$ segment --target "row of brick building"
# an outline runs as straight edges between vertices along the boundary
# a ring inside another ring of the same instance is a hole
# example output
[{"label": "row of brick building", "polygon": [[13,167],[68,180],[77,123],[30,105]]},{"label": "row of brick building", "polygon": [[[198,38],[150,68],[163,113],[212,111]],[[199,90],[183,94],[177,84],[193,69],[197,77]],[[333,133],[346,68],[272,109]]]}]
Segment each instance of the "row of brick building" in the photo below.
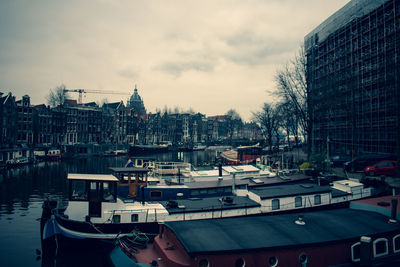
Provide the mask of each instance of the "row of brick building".
[{"label": "row of brick building", "polygon": [[227,115],[208,117],[200,113],[193,114],[189,113],[146,113],[143,103],[135,87],[135,92],[125,106],[124,101],[113,103],[105,103],[101,107],[95,103],[78,104],[76,101],[68,100],[64,104],[57,107],[50,107],[43,104],[39,105],[32,105],[28,95],[23,96],[19,101],[10,93],[6,94],[0,93],[0,139],[1,149],[11,149],[17,147],[59,147],[82,144],[120,144],[124,145],[168,142],[174,144],[184,144],[205,143],[230,139],[257,139],[261,137],[258,127],[252,123],[244,123],[240,120],[231,120]]}]

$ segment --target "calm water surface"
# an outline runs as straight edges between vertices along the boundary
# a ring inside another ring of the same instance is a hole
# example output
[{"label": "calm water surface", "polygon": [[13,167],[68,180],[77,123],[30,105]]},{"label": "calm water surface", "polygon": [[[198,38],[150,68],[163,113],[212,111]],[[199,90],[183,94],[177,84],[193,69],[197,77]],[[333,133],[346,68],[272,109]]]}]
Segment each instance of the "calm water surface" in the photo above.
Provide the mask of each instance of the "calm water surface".
[{"label": "calm water surface", "polygon": [[[94,251],[60,251],[56,260],[43,260],[41,256],[40,220],[42,209],[42,204],[45,199],[57,197],[66,200],[68,187],[66,178],[68,172],[83,173],[110,173],[109,167],[123,167],[127,160],[127,156],[118,157],[91,157],[59,162],[44,162],[0,172],[0,266],[106,266],[106,255],[100,255]],[[189,162],[196,166],[213,163],[215,159],[203,151],[182,153],[166,153],[151,156],[160,161],[182,161]]]}]

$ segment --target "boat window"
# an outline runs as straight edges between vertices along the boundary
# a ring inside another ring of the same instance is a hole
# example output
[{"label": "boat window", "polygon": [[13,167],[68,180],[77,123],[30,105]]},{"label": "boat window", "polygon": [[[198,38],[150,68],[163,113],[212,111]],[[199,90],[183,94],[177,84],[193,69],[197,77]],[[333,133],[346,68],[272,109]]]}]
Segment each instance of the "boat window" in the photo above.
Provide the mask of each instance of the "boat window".
[{"label": "boat window", "polygon": [[245,267],[245,260],[242,258],[238,259],[237,259],[235,263],[235,267]]},{"label": "boat window", "polygon": [[225,193],[231,193],[232,192],[232,188],[230,187],[225,187],[224,189]]},{"label": "boat window", "polygon": [[200,194],[207,194],[207,189],[200,189]]},{"label": "boat window", "polygon": [[200,191],[198,190],[191,190],[191,196],[195,196],[200,194]]},{"label": "boat window", "polygon": [[218,189],[217,187],[217,192],[221,193],[224,192],[224,188],[220,187]]},{"label": "boat window", "polygon": [[215,188],[210,188],[209,190],[208,188],[208,193],[211,194],[213,194],[217,192],[217,189]]},{"label": "boat window", "polygon": [[295,207],[302,207],[302,197],[296,197],[295,200]]},{"label": "boat window", "polygon": [[279,199],[273,199],[272,202],[272,210],[279,210],[280,208],[280,203]]},{"label": "boat window", "polygon": [[129,180],[128,175],[121,174],[120,179],[119,177],[120,183],[128,183],[128,178]]},{"label": "boat window", "polygon": [[115,202],[116,198],[114,197],[116,197],[114,191],[115,193],[115,183],[108,182],[104,182],[103,185],[103,201],[108,202]]},{"label": "boat window", "polygon": [[351,246],[351,253],[352,261],[355,262],[359,262],[360,260],[360,244],[362,243],[358,242],[356,243]]},{"label": "boat window", "polygon": [[131,217],[131,222],[137,222],[138,220],[138,214],[132,214]]},{"label": "boat window", "polygon": [[86,201],[88,200],[86,188],[86,181],[78,180],[73,180],[75,181],[71,181],[71,186],[70,195],[71,193],[70,199],[74,201]]},{"label": "boat window", "polygon": [[269,258],[268,262],[270,267],[276,267],[278,264],[278,258],[275,256],[273,256]]},{"label": "boat window", "polygon": [[89,201],[95,200],[99,201],[101,196],[100,195],[100,187],[99,182],[90,182]]},{"label": "boat window", "polygon": [[400,252],[400,234],[398,235],[396,235],[393,239],[393,248],[394,252]]},{"label": "boat window", "polygon": [[203,259],[199,261],[198,267],[209,267],[210,265],[209,261],[207,259]]},{"label": "boat window", "polygon": [[162,197],[162,192],[157,190],[158,191],[151,191],[150,194],[150,198],[157,198],[157,199]]},{"label": "boat window", "polygon": [[112,219],[112,223],[119,224],[120,223],[120,219],[121,219],[120,215],[113,215]]},{"label": "boat window", "polygon": [[386,238],[380,238],[376,240],[375,240],[373,244],[373,247],[374,257],[378,257],[380,256],[387,255],[388,253],[388,242]]},{"label": "boat window", "polygon": [[315,195],[314,198],[314,204],[316,205],[320,205],[321,203],[321,195],[317,194],[319,195]]},{"label": "boat window", "polygon": [[302,266],[306,264],[308,261],[308,255],[304,253],[301,253],[299,256],[299,261],[301,265],[302,263]]}]

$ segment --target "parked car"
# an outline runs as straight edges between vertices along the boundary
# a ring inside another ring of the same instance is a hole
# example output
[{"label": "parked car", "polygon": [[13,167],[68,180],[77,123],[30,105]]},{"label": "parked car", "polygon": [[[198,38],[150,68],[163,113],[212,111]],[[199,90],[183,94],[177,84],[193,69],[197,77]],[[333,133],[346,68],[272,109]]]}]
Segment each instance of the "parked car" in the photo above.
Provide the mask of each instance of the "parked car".
[{"label": "parked car", "polygon": [[352,160],[352,157],[349,155],[335,155],[330,158],[330,163],[332,167],[342,167],[344,163],[348,162]]},{"label": "parked car", "polygon": [[383,160],[385,161],[380,161],[380,162],[371,166],[367,166],[364,170],[365,174],[370,176],[374,176],[385,175],[392,176],[396,175],[397,165],[396,161],[392,160]]},{"label": "parked car", "polygon": [[348,162],[347,161],[344,165],[344,170],[348,172],[362,172],[367,166],[371,166],[381,161],[386,160],[396,160],[396,156],[391,154],[385,154],[381,153],[383,154],[367,154],[361,155]]}]

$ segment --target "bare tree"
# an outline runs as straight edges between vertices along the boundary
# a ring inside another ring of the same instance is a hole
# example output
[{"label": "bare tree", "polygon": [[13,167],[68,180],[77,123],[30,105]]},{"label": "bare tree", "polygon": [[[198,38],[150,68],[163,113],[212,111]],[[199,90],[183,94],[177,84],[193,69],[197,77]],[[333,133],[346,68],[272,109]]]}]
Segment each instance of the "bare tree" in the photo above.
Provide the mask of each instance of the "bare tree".
[{"label": "bare tree", "polygon": [[293,60],[289,61],[287,65],[282,69],[278,70],[275,77],[277,84],[277,95],[283,98],[285,102],[290,102],[293,107],[295,112],[293,115],[297,117],[300,128],[305,133],[307,140],[307,153],[309,157],[311,153],[312,113],[310,103],[310,89],[307,85],[306,80],[306,71],[307,71],[304,47],[302,46]]},{"label": "bare tree", "polygon": [[289,148],[290,146],[290,137],[288,136],[292,135],[297,136],[298,126],[298,120],[296,115],[296,110],[292,103],[293,102],[285,101],[280,103],[279,103],[277,107],[277,111],[280,115],[280,125],[284,130],[286,133],[286,137]]},{"label": "bare tree", "polygon": [[46,99],[48,103],[51,107],[55,107],[63,105],[65,102],[65,94],[64,89],[65,91],[66,87],[64,84],[60,84],[62,85],[56,87],[52,89],[50,89],[50,91],[46,98]]},{"label": "bare tree", "polygon": [[257,123],[260,127],[264,135],[267,139],[268,140],[269,150],[272,151],[272,139],[274,134],[277,133],[279,126],[279,116],[276,107],[273,105],[265,102],[261,110],[256,112],[253,112],[253,121]]}]

